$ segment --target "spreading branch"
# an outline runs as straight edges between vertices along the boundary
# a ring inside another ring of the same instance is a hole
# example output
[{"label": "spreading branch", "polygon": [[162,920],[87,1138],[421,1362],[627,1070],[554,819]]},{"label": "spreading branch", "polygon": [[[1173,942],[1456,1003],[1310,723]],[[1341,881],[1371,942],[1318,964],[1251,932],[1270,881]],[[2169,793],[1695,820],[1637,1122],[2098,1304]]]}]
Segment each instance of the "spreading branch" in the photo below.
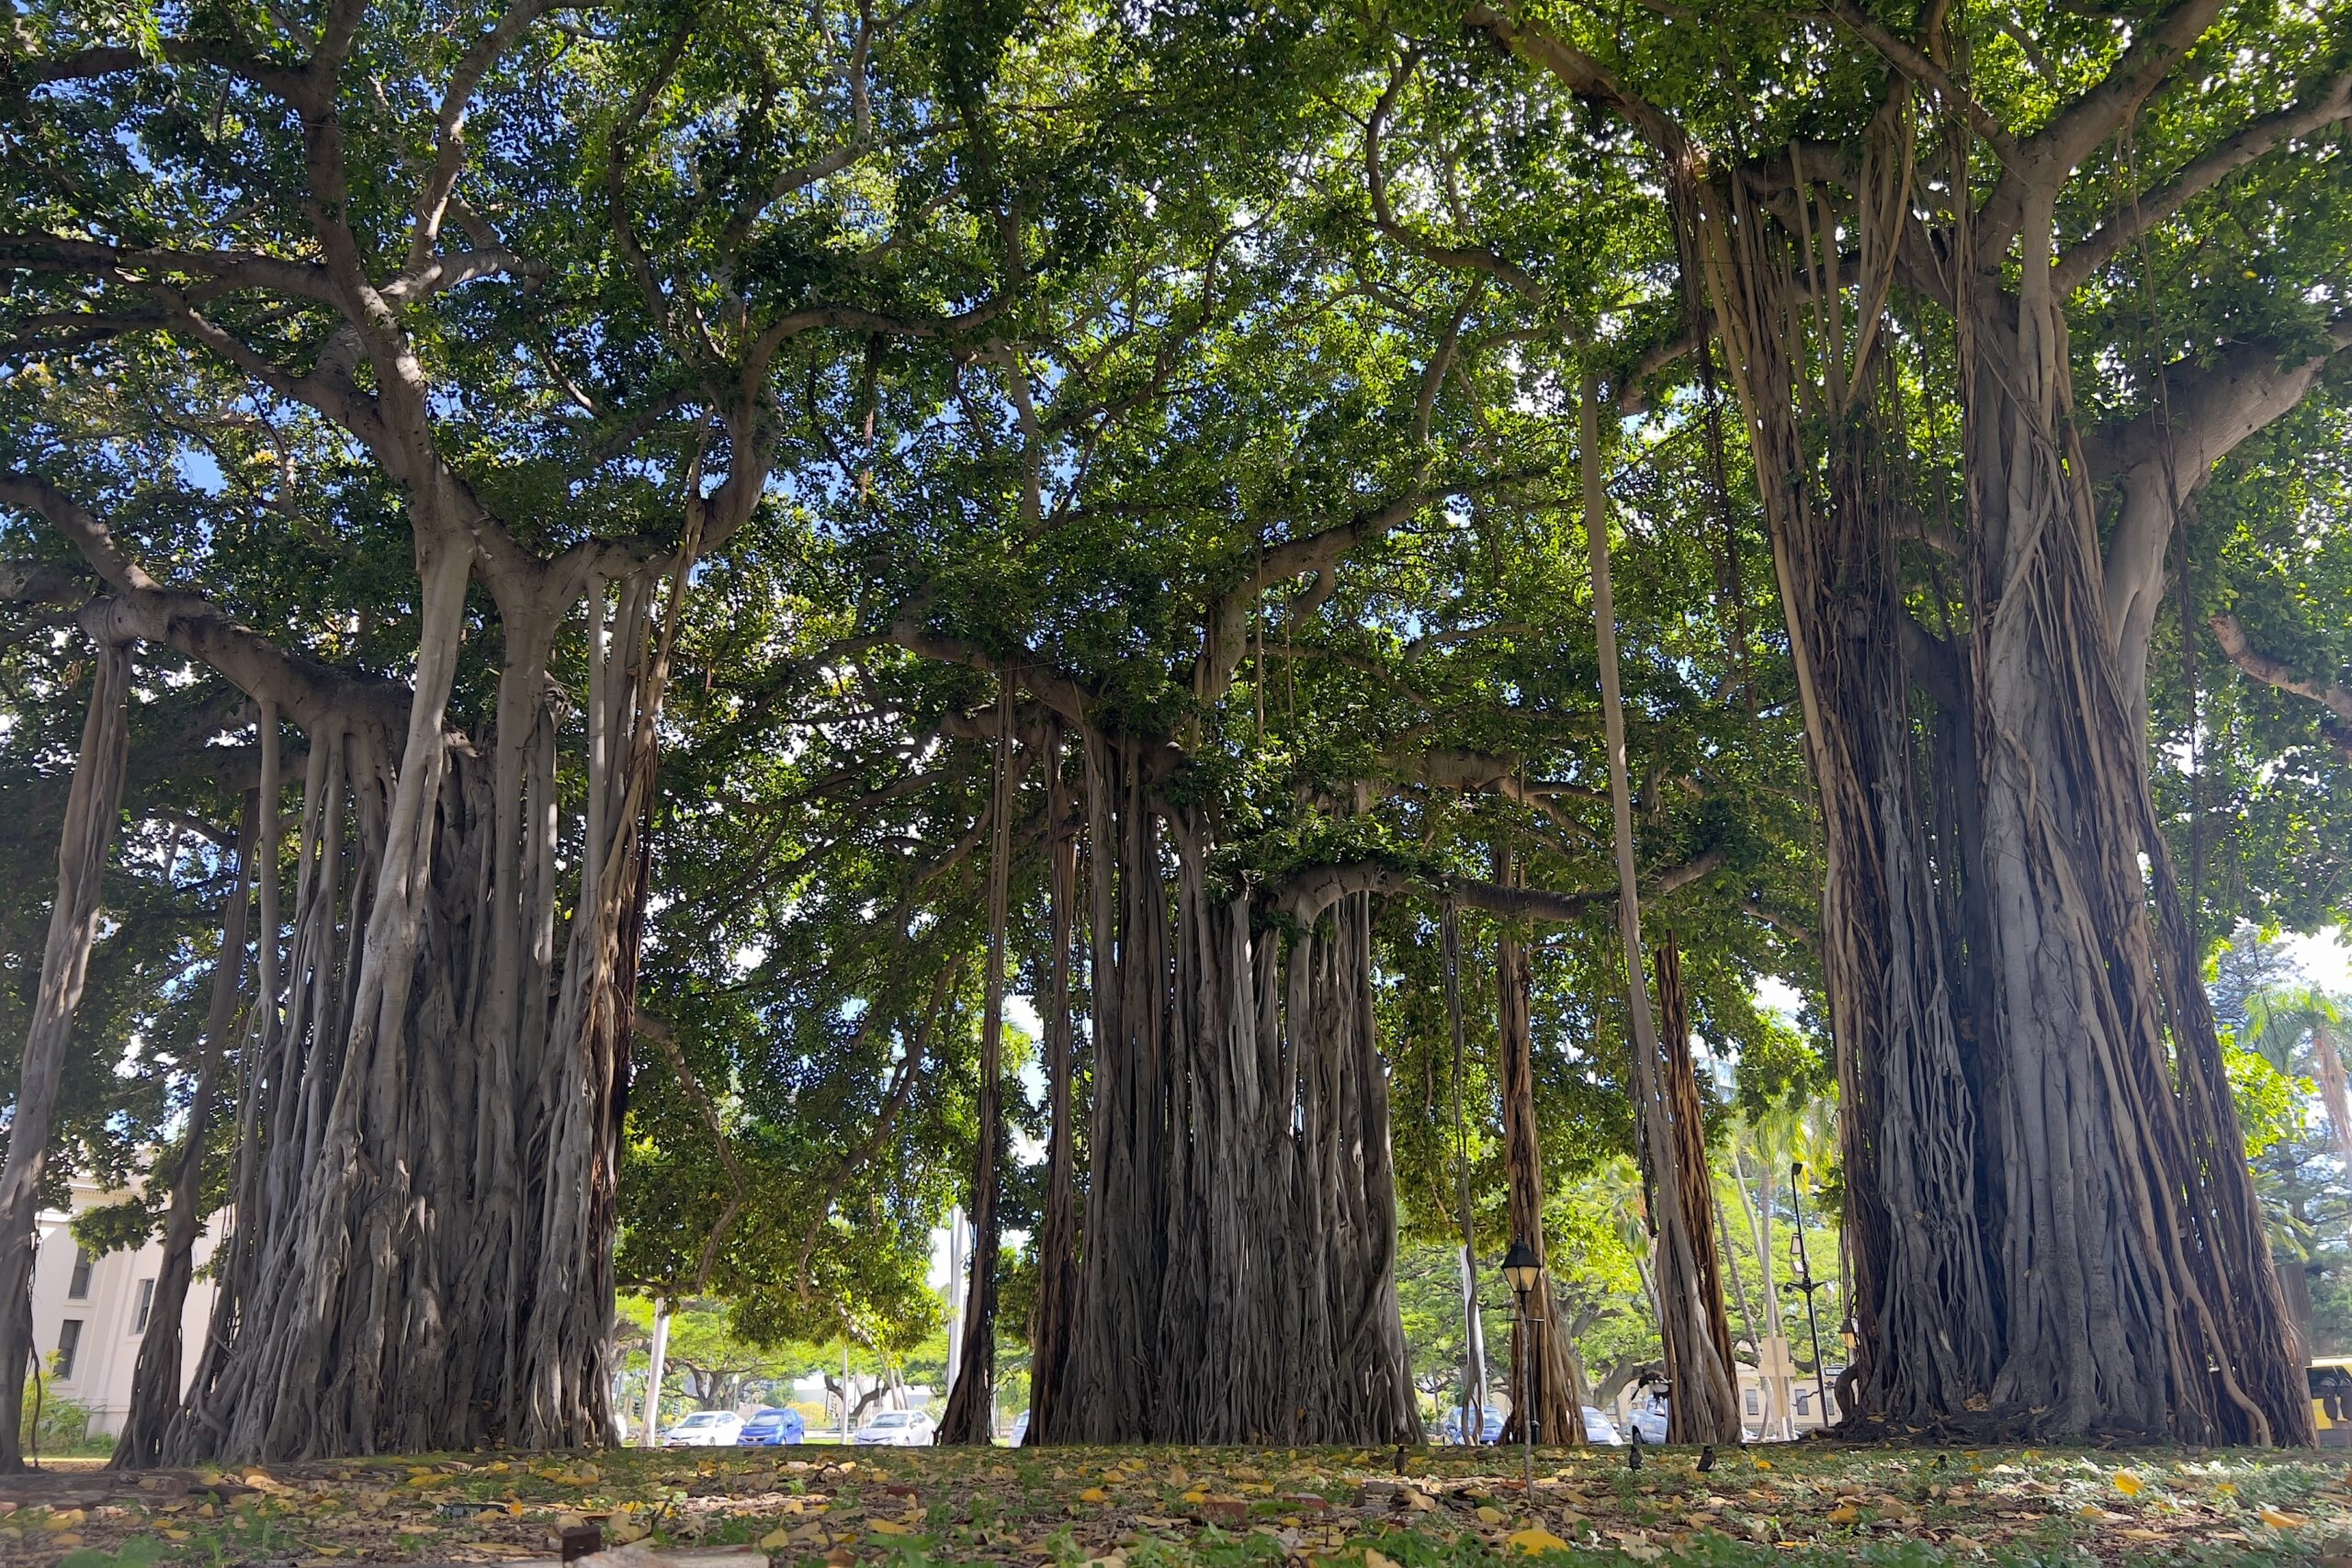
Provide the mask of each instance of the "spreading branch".
[{"label": "spreading branch", "polygon": [[85,616],[115,638],[135,638],[168,646],[209,666],[252,698],[274,700],[293,723],[311,733],[342,729],[365,717],[399,734],[407,725],[411,694],[397,682],[355,674],[282,649],[200,595],[172,590],[155,580],[119,545],[106,522],[37,475],[0,470],[0,503],[45,519],[77,549],[113,592],[85,610]]},{"label": "spreading branch", "polygon": [[1382,151],[1386,124],[1396,101],[1419,62],[1421,51],[1417,48],[1407,50],[1368,118],[1363,148],[1367,192],[1375,229],[1423,258],[1442,266],[1478,273],[1503,283],[1541,309],[1548,305],[1548,293],[1530,274],[1486,247],[1475,245],[1448,245],[1433,240],[1398,220],[1390,202]]},{"label": "spreading branch", "polygon": [[2085,238],[2062,253],[2053,265],[2053,283],[2060,294],[2069,293],[2139,236],[2169,220],[2190,200],[2282,145],[2352,118],[2352,71],[2337,75],[2302,104],[2255,119],[2211,150],[2186,165],[2165,184],[2139,197]]},{"label": "spreading branch", "polygon": [[2209,624],[2224,653],[2240,671],[2263,684],[2318,703],[2327,715],[2322,728],[2330,744],[2346,761],[2352,761],[2352,687],[2303,674],[2281,660],[2253,646],[2241,622],[2233,615],[2222,614],[2210,617]]},{"label": "spreading branch", "polygon": [[1613,111],[1670,162],[1687,162],[1693,151],[1688,135],[1671,117],[1626,85],[1592,56],[1572,46],[1543,25],[1514,15],[1515,7],[1507,0],[1503,8],[1477,3],[1464,16],[1465,26],[1492,39],[1503,48],[1552,74],[1576,95]]}]

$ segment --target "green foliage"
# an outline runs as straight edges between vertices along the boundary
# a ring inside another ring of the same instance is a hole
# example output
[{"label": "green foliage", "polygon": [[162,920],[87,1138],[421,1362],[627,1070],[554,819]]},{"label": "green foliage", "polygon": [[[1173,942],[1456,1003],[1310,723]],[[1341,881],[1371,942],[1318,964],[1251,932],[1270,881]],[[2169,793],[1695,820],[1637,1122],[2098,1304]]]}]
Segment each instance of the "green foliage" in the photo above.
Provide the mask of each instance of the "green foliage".
[{"label": "green foliage", "polygon": [[[2297,1102],[2299,1084],[2254,1051],[2225,1047],[2224,1063],[2248,1156],[2256,1159],[2283,1139],[2295,1135],[2302,1129],[2303,1116]],[[2299,1086],[2308,1093],[2307,1079]]]},{"label": "green foliage", "polygon": [[46,1387],[46,1379],[28,1379],[24,1391],[19,1424],[19,1439],[25,1452],[52,1457],[74,1456],[95,1448],[101,1452],[111,1450],[111,1439],[100,1438],[94,1443],[87,1432],[91,1413],[87,1406],[72,1399],[59,1396]]},{"label": "green foliage", "polygon": [[[1626,1024],[1576,447],[1576,403],[1589,371],[1613,401],[1603,422],[1641,875],[1706,867],[1645,903],[1682,951],[1695,1033],[1732,1089],[1708,1123],[1720,1163],[1799,1144],[1825,1184],[1807,1213],[1835,1206],[1836,1142],[1806,1119],[1836,1077],[1813,930],[1825,876],[1777,575],[1736,414],[1718,359],[1680,350],[1688,284],[1657,164],[1636,141],[1516,61],[1466,38],[1456,11],[931,2],[900,11],[829,1],[561,13],[526,28],[468,103],[450,256],[495,240],[528,262],[398,306],[439,389],[428,434],[457,481],[543,557],[601,539],[645,558],[680,539],[695,500],[742,475],[758,490],[748,521],[707,547],[673,629],[677,680],[665,712],[620,1179],[626,1287],[715,1304],[679,1317],[713,1365],[774,1366],[842,1343],[909,1366],[937,1337],[933,1227],[967,1199],[977,1138],[989,711],[999,665],[1017,666],[1022,702],[1010,944],[1016,990],[1046,987],[1048,773],[1082,789],[1087,762],[1044,753],[1050,725],[1164,761],[1158,804],[1193,813],[1214,838],[1213,892],[1260,897],[1262,936],[1295,936],[1278,895],[1333,868],[1377,868],[1376,1007],[1416,1358],[1434,1371],[1460,1325],[1442,1308],[1469,1185],[1471,1244],[1499,1252],[1504,1211],[1494,956],[1505,925],[1463,895],[1509,855],[1518,882],[1574,903],[1515,931],[1530,952],[1547,1237],[1572,1260],[1589,1363],[1645,1353]],[[251,367],[341,364],[336,313],[312,293],[204,283],[207,318],[250,352],[157,325],[132,268],[86,273],[10,250],[0,284],[0,465],[38,471],[99,508],[141,567],[333,670],[404,680],[417,642],[411,500],[316,387]],[[2351,415],[2340,370],[2215,472],[2183,529],[2181,611],[2160,617],[2152,663],[2152,790],[2210,933],[2245,919],[2305,928],[2352,914],[2352,774],[2324,707],[2217,659],[2206,616],[2234,614],[2255,642],[2313,681],[2352,666]],[[246,73],[160,66],[189,26],[289,61],[287,17],[31,3],[14,19],[27,62],[129,46],[141,68],[10,87],[0,141],[12,231],[316,264],[297,128]],[[175,652],[142,649],[130,787],[61,1110],[57,1172],[170,1168],[198,1046],[253,730],[219,673]],[[2070,310],[2075,406],[2095,434],[2234,343],[2311,347],[2341,321],[2344,235],[2352,230],[2340,126],[2308,157],[2265,157],[2079,281]],[[1533,6],[1714,151],[1852,138],[1885,99],[1884,62],[1811,13]],[[67,604],[91,591],[85,563],[29,514],[0,516],[0,557],[65,576],[65,597],[11,599],[0,631],[0,1052],[15,1052],[37,982],[56,831],[88,680]],[[2225,6],[2198,50],[2192,88],[2159,93],[2071,182],[2060,225],[2076,237],[2115,216],[2123,198],[2342,65],[2344,3]],[[459,4],[362,8],[344,104],[356,265],[381,281],[407,265],[415,174],[435,156],[434,87],[487,14]],[[1971,92],[2030,129],[2100,76],[2121,31],[2058,4],[1958,16]],[[1952,517],[1961,422],[1948,385],[1952,344],[1907,280],[1892,361],[1924,526]],[[2286,1010],[2239,1012],[2229,1063],[2251,1154],[2324,1161],[2302,1110]],[[1035,1235],[1045,1202],[1042,1041],[1009,1040],[1006,1231]],[[487,594],[467,608],[449,724],[493,739],[497,657],[508,633]],[[149,1233],[161,1193],[85,1216],[94,1250]],[[1954,590],[1907,553],[1907,611],[1951,633]],[[1025,1337],[1035,1258],[1009,1249],[1002,1281],[1008,1348]],[[1462,930],[1457,1066],[1437,932],[1450,899]],[[1086,1166],[1090,976],[1078,967],[1080,1168]],[[2322,1235],[2323,1177],[2278,1176],[2297,1224]],[[556,683],[584,693],[585,630],[568,624]],[[550,709],[568,759],[586,743],[576,701]],[[1794,988],[1795,1019],[1758,1001],[1768,983]]]}]

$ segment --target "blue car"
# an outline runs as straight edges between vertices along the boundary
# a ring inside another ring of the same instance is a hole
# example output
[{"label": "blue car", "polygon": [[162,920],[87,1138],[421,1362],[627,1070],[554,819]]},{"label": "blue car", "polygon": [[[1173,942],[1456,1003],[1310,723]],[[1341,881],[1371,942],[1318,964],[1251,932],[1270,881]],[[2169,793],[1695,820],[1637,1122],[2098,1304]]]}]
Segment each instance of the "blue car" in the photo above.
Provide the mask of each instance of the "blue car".
[{"label": "blue car", "polygon": [[[1504,1424],[1504,1417],[1500,1412],[1490,1406],[1482,1411],[1481,1441],[1489,1445],[1498,1441]],[[1448,1414],[1442,1429],[1443,1442],[1459,1445],[1463,1440],[1463,1413],[1458,1406]]]},{"label": "blue car", "polygon": [[797,1410],[769,1407],[761,1409],[745,1419],[737,1438],[739,1446],[775,1446],[801,1443],[805,1437],[805,1419]]}]

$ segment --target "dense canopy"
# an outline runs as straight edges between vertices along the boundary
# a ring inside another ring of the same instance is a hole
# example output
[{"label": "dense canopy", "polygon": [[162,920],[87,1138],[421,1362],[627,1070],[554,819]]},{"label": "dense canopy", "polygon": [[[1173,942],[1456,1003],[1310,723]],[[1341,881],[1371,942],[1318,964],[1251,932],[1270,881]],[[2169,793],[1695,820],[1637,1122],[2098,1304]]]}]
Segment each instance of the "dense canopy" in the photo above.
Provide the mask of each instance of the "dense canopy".
[{"label": "dense canopy", "polygon": [[737,1337],[906,1356],[939,1328],[933,1235],[956,1206],[978,1227],[944,1439],[984,1437],[1001,1344],[1021,1348],[1035,1441],[1399,1442],[1420,1438],[1428,1345],[1471,1359],[1450,1272],[1532,1240],[1555,1311],[1514,1344],[1514,1419],[1570,1438],[1609,1300],[1646,1301],[1682,1438],[1737,1440],[1736,1370],[1775,1316],[1774,1175],[1802,1147],[1839,1221],[1840,1407],[1856,1431],[1972,1438],[2307,1442],[2312,1417],[2241,1113],[2259,1010],[2206,993],[2208,960],[2240,925],[2315,931],[2352,914],[2352,12],[2337,0],[1597,7],[1558,0],[1370,7],[974,1],[33,4],[0,48],[0,791],[9,820],[0,1037],[20,1050],[0,1203],[0,1401],[24,1375],[33,1213],[77,1169],[141,1189],[87,1232],[165,1236],[182,1293],[198,1225],[222,1223],[219,1307],[200,1348],[154,1313],[122,1463],[607,1440],[617,1289],[726,1302]]}]

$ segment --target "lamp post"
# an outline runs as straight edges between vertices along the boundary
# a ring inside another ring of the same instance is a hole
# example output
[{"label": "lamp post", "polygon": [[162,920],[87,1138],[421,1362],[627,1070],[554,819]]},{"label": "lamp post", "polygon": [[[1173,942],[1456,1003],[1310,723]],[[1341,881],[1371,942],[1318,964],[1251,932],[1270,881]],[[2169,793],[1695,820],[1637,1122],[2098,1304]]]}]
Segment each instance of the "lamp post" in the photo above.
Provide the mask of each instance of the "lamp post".
[{"label": "lamp post", "polygon": [[1791,1197],[1794,1220],[1793,1238],[1798,1255],[1799,1288],[1804,1292],[1815,1364],[1816,1391],[1819,1401],[1819,1419],[1824,1431],[1828,1427],[1828,1403],[1814,1293],[1820,1286],[1810,1274],[1809,1249],[1805,1245],[1800,1181],[1805,1166],[1800,1161],[1791,1164]]},{"label": "lamp post", "polygon": [[1536,1349],[1532,1328],[1536,1320],[1530,1311],[1530,1299],[1541,1281],[1543,1270],[1538,1256],[1523,1239],[1514,1239],[1501,1264],[1501,1271],[1517,1297],[1521,1328],[1518,1388],[1515,1393],[1522,1430],[1527,1498],[1531,1516],[1534,1509],[1532,1448],[1535,1416],[1532,1396]]}]

